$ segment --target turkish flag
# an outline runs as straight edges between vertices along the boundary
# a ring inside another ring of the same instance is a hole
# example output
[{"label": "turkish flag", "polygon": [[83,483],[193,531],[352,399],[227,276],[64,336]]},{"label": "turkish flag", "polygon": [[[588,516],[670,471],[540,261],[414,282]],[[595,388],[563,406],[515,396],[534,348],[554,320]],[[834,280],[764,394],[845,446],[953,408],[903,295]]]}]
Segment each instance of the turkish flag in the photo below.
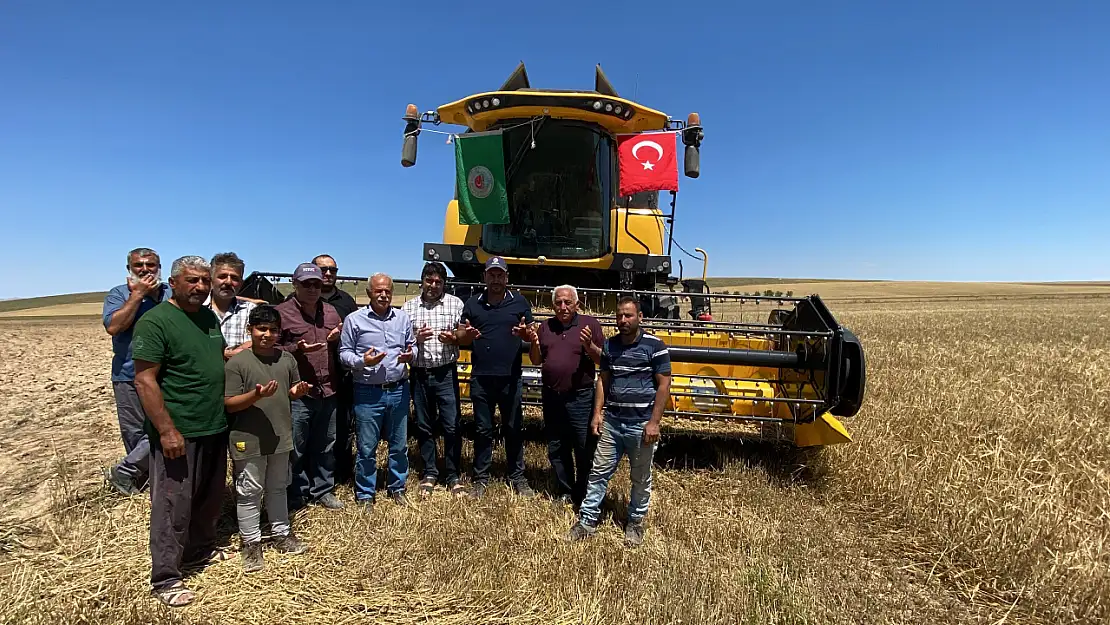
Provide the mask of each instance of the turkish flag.
[{"label": "turkish flag", "polygon": [[619,193],[622,197],[646,191],[665,190],[678,192],[677,143],[677,132],[659,132],[622,135],[617,136],[619,171]]}]

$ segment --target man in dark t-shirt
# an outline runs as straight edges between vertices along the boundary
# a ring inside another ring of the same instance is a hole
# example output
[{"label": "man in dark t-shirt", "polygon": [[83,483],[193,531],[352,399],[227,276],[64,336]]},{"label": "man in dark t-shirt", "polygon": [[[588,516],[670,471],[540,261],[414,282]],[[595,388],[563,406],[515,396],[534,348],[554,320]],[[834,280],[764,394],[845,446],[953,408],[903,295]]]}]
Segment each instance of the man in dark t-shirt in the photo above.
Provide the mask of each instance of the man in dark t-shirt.
[{"label": "man in dark t-shirt", "polygon": [[552,298],[555,315],[539,325],[538,340],[531,344],[530,359],[533,364],[541,366],[543,416],[550,464],[556,487],[555,496],[559,502],[580,505],[584,497],[596,441],[589,428],[594,399],[595,370],[600,361],[604,339],[602,327],[596,318],[578,312],[578,295],[574,286],[562,285],[553,290]]},{"label": "man in dark t-shirt", "polygon": [[190,603],[196,595],[183,584],[183,570],[227,557],[216,548],[216,526],[222,504],[227,467],[227,422],[223,403],[225,342],[217,316],[203,305],[211,290],[210,265],[200,256],[185,256],[173,262],[169,284],[173,292],[171,299],[157,305],[139,319],[133,331],[132,353],[135,364],[135,385],[146,416],[145,427],[150,439],[151,520],[150,524],[151,576],[152,594],[168,606],[180,606]]},{"label": "man in dark t-shirt", "polygon": [[508,480],[515,493],[530,498],[534,493],[523,474],[525,466],[522,433],[522,422],[521,341],[534,342],[537,336],[531,325],[533,318],[530,304],[521,294],[508,291],[507,263],[496,255],[485,263],[486,291],[469,299],[464,306],[456,336],[461,345],[471,345],[471,364],[470,393],[475,421],[475,430],[472,497],[482,497],[488,485],[492,460],[493,412],[495,406],[500,413],[506,440],[506,462],[508,466]]}]

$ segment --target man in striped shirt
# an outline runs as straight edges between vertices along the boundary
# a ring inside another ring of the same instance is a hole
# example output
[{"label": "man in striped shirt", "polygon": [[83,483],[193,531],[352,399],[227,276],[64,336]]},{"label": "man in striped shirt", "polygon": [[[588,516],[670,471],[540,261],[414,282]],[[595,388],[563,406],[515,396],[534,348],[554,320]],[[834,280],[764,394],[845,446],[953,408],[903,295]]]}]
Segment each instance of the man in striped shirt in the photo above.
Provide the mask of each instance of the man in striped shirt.
[{"label": "man in striped shirt", "polygon": [[418,444],[423,463],[421,479],[419,487],[421,496],[431,495],[438,478],[436,432],[437,426],[444,432],[444,459],[447,489],[454,496],[463,496],[466,490],[460,482],[461,440],[457,427],[459,414],[460,396],[456,365],[459,355],[455,332],[460,321],[464,305],[460,299],[445,292],[447,276],[446,268],[439,262],[428,262],[421,273],[422,295],[409,300],[401,307],[411,320],[416,343],[415,355],[411,367],[411,384]]},{"label": "man in striped shirt", "polygon": [[218,253],[211,259],[212,291],[207,305],[216,315],[220,322],[221,331],[227,344],[224,353],[225,361],[251,347],[251,336],[247,329],[249,316],[256,304],[237,295],[242,286],[245,264],[234,252]]},{"label": "man in striped shirt", "polygon": [[642,542],[644,533],[643,520],[648,511],[652,482],[652,460],[660,434],[660,422],[670,398],[671,366],[667,347],[659,338],[643,332],[640,326],[642,316],[638,299],[625,297],[619,301],[616,319],[619,333],[607,340],[602,354],[591,429],[599,437],[585,497],[580,508],[578,522],[569,530],[568,539],[574,541],[592,536],[597,530],[602,502],[622,455],[627,454],[629,458],[631,486],[625,535],[627,543],[635,547]]}]

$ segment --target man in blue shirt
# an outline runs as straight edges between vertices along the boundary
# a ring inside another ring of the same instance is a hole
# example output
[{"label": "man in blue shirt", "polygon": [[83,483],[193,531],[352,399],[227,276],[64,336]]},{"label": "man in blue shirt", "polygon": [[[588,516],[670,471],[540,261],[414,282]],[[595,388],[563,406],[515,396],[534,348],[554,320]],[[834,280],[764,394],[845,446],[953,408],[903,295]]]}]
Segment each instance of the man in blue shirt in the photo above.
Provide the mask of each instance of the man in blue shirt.
[{"label": "man in blue shirt", "polygon": [[585,498],[580,508],[578,522],[569,530],[568,539],[574,541],[591,536],[596,532],[600,518],[600,508],[610,481],[623,454],[629,457],[631,488],[625,532],[626,541],[634,547],[642,543],[644,532],[643,520],[648,511],[652,482],[652,460],[660,434],[660,421],[670,399],[671,364],[667,347],[659,338],[643,332],[640,326],[642,318],[638,299],[624,296],[618,303],[617,319],[618,333],[607,341],[602,354],[591,428],[594,434],[599,436]]},{"label": "man in blue shirt", "polygon": [[111,375],[118,419],[126,454],[124,459],[106,472],[105,478],[111,486],[121,493],[129,495],[139,493],[147,484],[149,465],[149,441],[143,427],[146,417],[134,384],[135,375],[131,344],[135,322],[146,312],[172,295],[171,289],[160,278],[160,257],[151,248],[136,248],[127,254],[127,282],[110,290],[103,304],[103,324],[108,334],[112,336],[113,356]]},{"label": "man in blue shirt", "polygon": [[410,319],[406,312],[391,307],[393,282],[389,276],[379,273],[370,277],[367,292],[371,300],[371,305],[348,315],[343,323],[338,351],[340,362],[353,372],[353,403],[357,432],[357,458],[355,468],[355,492],[357,500],[371,511],[376,495],[376,449],[383,431],[388,441],[389,475],[387,490],[397,505],[409,505],[404,489],[408,471],[407,427],[410,397],[406,366],[412,360],[415,341]]},{"label": "man in blue shirt", "polygon": [[457,336],[460,345],[471,344],[470,396],[475,420],[474,459],[473,464],[474,478],[471,495],[476,498],[481,497],[487,488],[492,460],[493,418],[494,406],[499,410],[506,439],[506,460],[508,467],[508,482],[518,495],[529,497],[535,495],[524,475],[525,467],[522,428],[521,340],[531,343],[537,340],[530,303],[521,295],[508,290],[507,265],[503,259],[495,256],[488,259],[485,265],[485,292],[469,299],[464,306]]}]

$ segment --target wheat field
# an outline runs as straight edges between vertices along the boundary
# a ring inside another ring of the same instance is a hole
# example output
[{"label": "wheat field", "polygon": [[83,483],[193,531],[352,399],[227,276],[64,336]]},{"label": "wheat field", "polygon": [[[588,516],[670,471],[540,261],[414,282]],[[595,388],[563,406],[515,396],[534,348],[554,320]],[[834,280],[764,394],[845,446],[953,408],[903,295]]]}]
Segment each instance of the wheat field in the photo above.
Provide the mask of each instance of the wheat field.
[{"label": "wheat field", "polygon": [[[1096,623],[1110,618],[1110,310],[1107,299],[1061,293],[1049,299],[930,299],[916,295],[908,301],[861,302],[848,298],[832,308],[862,340],[867,354],[869,383],[864,410],[848,422],[854,443],[806,452],[668,430],[656,458],[655,485],[644,546],[631,551],[622,544],[620,526],[629,485],[625,463],[610,487],[605,524],[596,538],[579,545],[561,541],[574,516],[541,495],[548,485],[546,453],[537,420],[529,420],[528,472],[541,497],[521,501],[500,485],[481,502],[453,501],[442,490],[408,510],[383,502],[369,518],[350,508],[336,512],[313,508],[293,520],[311,551],[298,557],[266,552],[266,570],[244,577],[236,560],[212,566],[189,579],[200,595],[193,605],[173,612],[149,599],[148,499],[115,495],[98,476],[120,451],[109,380],[110,343],[95,319],[0,319],[0,432],[0,592],[0,623],[293,622],[364,623]],[[226,545],[238,547],[230,501],[221,524]],[[464,441],[464,467],[470,467],[470,440]],[[351,504],[351,487],[344,485],[340,497]],[[504,467],[498,449],[494,475]]]}]

